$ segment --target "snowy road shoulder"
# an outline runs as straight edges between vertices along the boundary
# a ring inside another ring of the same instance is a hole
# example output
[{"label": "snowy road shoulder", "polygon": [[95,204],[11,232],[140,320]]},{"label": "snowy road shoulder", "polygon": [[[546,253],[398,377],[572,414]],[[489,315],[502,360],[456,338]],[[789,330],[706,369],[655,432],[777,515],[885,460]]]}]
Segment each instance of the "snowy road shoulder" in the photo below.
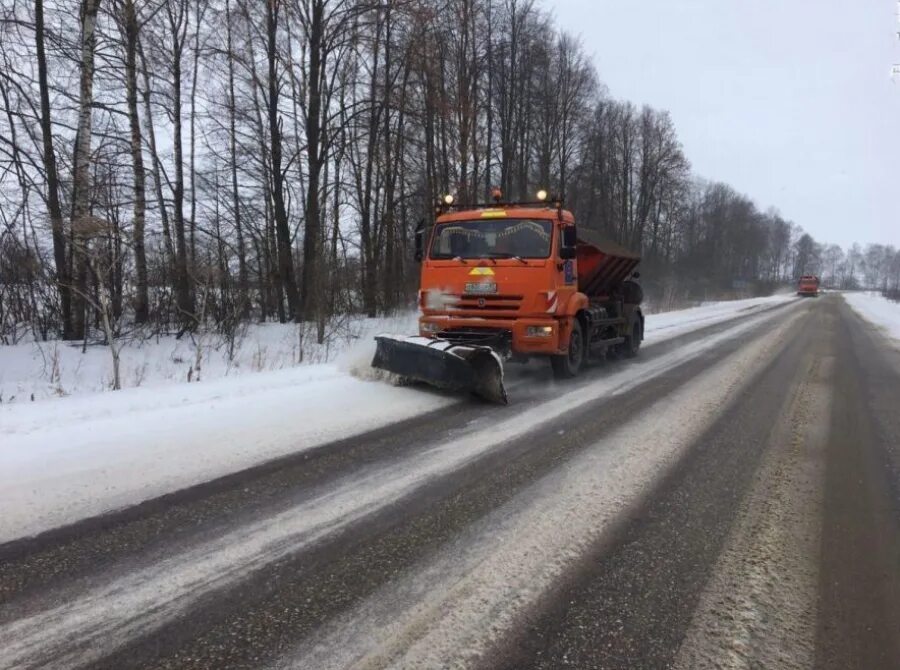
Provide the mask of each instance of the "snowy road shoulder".
[{"label": "snowy road shoulder", "polygon": [[303,368],[172,388],[161,394],[143,388],[54,402],[0,408],[0,497],[4,511],[0,525],[0,542],[46,530],[230,474],[267,461],[422,414],[452,402],[447,396],[359,380],[328,365],[313,371]]},{"label": "snowy road shoulder", "polygon": [[692,331],[726,321],[742,314],[749,314],[797,300],[796,296],[792,293],[742,300],[712,302],[682,310],[649,314],[646,318],[645,338],[648,344],[670,339]]},{"label": "snowy road shoulder", "polygon": [[815,666],[815,652],[819,575],[818,552],[822,542],[821,533],[829,424],[833,394],[833,357],[821,353],[809,362],[801,383],[773,429],[766,457],[739,512],[735,525],[699,603],[674,666],[683,670],[760,667],[802,668]]},{"label": "snowy road shoulder", "polygon": [[866,292],[846,292],[842,296],[855,312],[884,331],[900,347],[900,302],[895,302],[877,294]]}]

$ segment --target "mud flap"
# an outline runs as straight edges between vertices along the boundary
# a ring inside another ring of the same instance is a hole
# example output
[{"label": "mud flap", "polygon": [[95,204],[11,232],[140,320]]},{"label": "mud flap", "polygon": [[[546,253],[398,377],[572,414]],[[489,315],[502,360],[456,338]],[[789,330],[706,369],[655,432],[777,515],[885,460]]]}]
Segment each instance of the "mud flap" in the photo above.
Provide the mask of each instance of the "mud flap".
[{"label": "mud flap", "polygon": [[495,403],[507,404],[508,400],[503,381],[503,370],[501,360],[492,349],[484,346],[454,345],[447,342],[418,337],[399,337],[384,335],[375,338],[378,346],[371,366],[442,389],[459,392],[469,392]]}]

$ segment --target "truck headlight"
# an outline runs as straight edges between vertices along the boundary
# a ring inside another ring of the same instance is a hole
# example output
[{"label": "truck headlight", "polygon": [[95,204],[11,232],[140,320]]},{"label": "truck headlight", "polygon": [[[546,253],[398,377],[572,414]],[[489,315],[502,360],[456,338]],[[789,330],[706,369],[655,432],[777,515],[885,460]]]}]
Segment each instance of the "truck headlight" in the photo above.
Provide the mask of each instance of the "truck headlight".
[{"label": "truck headlight", "polygon": [[551,337],[553,333],[553,326],[528,326],[526,329],[526,336],[531,337]]},{"label": "truck headlight", "polygon": [[440,330],[440,326],[436,323],[432,322],[424,321],[420,323],[420,333],[425,334],[432,334],[436,333]]}]

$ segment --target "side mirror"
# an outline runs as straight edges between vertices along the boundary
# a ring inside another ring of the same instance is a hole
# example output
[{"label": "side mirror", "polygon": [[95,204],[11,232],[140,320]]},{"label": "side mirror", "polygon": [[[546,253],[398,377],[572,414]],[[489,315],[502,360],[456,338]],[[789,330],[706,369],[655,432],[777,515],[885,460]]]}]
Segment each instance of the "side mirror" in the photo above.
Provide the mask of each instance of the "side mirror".
[{"label": "side mirror", "polygon": [[577,248],[577,231],[574,225],[563,227],[562,234],[561,246],[559,254],[561,259],[567,260],[576,258]]},{"label": "side mirror", "polygon": [[424,257],[424,236],[425,222],[423,218],[417,223],[414,235],[414,242],[415,246],[414,257],[417,262],[421,262]]}]

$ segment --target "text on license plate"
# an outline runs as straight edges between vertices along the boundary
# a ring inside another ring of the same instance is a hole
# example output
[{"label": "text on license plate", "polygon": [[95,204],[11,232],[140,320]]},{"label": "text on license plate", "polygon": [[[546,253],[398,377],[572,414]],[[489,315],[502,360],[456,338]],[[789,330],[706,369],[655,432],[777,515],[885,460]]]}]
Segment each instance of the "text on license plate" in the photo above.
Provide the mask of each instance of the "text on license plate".
[{"label": "text on license plate", "polygon": [[471,283],[466,283],[465,288],[465,292],[469,294],[492,294],[497,292],[497,284],[492,282],[473,282]]}]

